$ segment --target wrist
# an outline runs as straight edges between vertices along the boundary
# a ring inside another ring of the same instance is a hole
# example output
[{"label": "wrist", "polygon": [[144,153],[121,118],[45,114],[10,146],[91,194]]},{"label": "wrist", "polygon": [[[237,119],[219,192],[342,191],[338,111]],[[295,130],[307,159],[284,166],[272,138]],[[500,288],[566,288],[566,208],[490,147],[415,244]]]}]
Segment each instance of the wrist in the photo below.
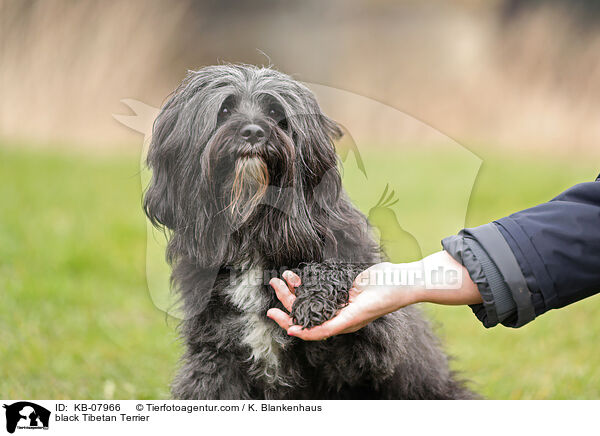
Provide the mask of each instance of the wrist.
[{"label": "wrist", "polygon": [[392,291],[394,303],[399,307],[421,302],[429,302],[443,304],[462,304],[469,283],[473,285],[463,266],[459,264],[444,251],[431,254],[417,262],[396,264],[386,264],[386,270],[393,279]]},{"label": "wrist", "polygon": [[424,301],[426,288],[422,280],[419,280],[420,272],[423,267],[421,262],[413,262],[411,263],[390,264],[392,274],[394,281],[392,286],[393,302],[396,310],[402,307]]},{"label": "wrist", "polygon": [[423,259],[424,274],[432,277],[438,271],[437,280],[432,280],[421,289],[419,289],[418,302],[427,302],[446,305],[453,305],[474,304],[480,302],[481,298],[477,286],[472,280],[466,268],[455,260],[445,251],[440,251],[429,256]]}]

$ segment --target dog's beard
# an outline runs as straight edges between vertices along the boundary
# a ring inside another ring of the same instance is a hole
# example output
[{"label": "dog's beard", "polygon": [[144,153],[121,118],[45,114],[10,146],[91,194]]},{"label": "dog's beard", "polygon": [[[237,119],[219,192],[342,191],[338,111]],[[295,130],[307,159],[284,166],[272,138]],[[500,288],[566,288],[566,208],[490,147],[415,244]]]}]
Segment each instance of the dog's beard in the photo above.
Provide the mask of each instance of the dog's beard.
[{"label": "dog's beard", "polygon": [[230,201],[226,208],[235,223],[241,224],[246,222],[266,194],[269,184],[269,173],[267,165],[263,159],[259,157],[242,157],[236,160],[234,176],[231,188]]},{"label": "dog's beard", "polygon": [[291,135],[274,124],[270,126],[271,136],[265,144],[253,149],[244,144],[237,142],[237,133],[239,126],[232,122],[221,127],[208,142],[202,156],[202,175],[208,195],[217,201],[219,209],[215,219],[225,219],[229,229],[238,229],[253,217],[262,203],[271,206],[289,214],[294,198],[289,198],[295,184],[295,170],[294,166],[295,148]]}]

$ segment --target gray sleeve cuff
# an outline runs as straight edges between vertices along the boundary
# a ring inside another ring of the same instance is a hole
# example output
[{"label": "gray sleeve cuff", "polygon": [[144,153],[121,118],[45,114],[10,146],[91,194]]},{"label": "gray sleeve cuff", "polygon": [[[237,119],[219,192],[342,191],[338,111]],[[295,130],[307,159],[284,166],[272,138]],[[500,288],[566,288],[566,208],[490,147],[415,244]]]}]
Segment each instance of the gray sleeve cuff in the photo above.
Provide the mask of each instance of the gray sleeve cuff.
[{"label": "gray sleeve cuff", "polygon": [[443,247],[452,257],[465,266],[471,278],[477,286],[482,297],[483,303],[470,306],[477,317],[487,328],[492,327],[506,320],[516,312],[516,305],[511,296],[511,292],[504,280],[501,273],[491,258],[475,239],[461,232],[457,235],[446,238],[442,241]]},{"label": "gray sleeve cuff", "polygon": [[494,262],[477,240],[470,238],[465,238],[467,244],[471,249],[476,259],[478,259],[488,282],[495,306],[498,320],[501,323],[516,312],[517,306],[512,297],[510,288],[505,282],[502,274]]},{"label": "gray sleeve cuff", "polygon": [[473,228],[463,230],[465,236],[470,236],[479,243],[482,249],[491,259],[501,274],[503,280],[510,290],[510,295],[516,306],[516,316],[509,316],[501,321],[504,325],[517,328],[529,322],[535,318],[535,314],[530,292],[520,267],[513,253],[508,244],[494,223],[490,223],[485,225]]}]

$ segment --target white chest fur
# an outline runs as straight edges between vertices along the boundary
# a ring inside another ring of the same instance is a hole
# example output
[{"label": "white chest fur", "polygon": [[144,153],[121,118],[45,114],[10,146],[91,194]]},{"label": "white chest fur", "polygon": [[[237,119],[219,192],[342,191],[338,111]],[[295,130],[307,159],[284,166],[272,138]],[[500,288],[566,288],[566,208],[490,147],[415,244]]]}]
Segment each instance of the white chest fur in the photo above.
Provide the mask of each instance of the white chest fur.
[{"label": "white chest fur", "polygon": [[252,362],[253,371],[258,375],[272,381],[278,378],[279,356],[282,346],[277,340],[279,327],[272,321],[266,317],[267,299],[264,294],[263,273],[262,269],[251,269],[242,274],[229,286],[225,289],[225,293],[232,304],[242,312],[241,321],[242,336],[240,341],[251,349],[251,354],[249,358]]}]

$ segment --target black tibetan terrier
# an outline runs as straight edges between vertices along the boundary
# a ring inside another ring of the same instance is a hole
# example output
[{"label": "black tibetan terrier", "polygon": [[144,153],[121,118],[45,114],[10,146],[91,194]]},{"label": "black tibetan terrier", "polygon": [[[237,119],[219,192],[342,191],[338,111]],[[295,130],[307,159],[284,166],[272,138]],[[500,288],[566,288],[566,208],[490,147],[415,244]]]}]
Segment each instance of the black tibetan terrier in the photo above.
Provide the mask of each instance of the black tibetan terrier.
[{"label": "black tibetan terrier", "polygon": [[187,348],[171,391],[177,399],[443,399],[472,398],[472,394],[454,377],[431,329],[415,307],[408,307],[381,318],[354,333],[337,336],[321,342],[306,342],[290,336],[265,315],[270,307],[282,307],[268,281],[286,269],[296,269],[304,279],[291,314],[300,325],[309,326],[322,323],[347,302],[351,281],[362,269],[380,261],[381,252],[372,235],[366,217],[353,206],[343,190],[333,141],[343,134],[339,126],[323,114],[311,90],[290,77],[272,69],[243,65],[218,65],[191,72],[166,103],[155,121],[147,162],[153,173],[143,204],[151,223],[168,232],[167,259],[172,266],[172,285],[179,294],[185,316],[180,331]]}]

